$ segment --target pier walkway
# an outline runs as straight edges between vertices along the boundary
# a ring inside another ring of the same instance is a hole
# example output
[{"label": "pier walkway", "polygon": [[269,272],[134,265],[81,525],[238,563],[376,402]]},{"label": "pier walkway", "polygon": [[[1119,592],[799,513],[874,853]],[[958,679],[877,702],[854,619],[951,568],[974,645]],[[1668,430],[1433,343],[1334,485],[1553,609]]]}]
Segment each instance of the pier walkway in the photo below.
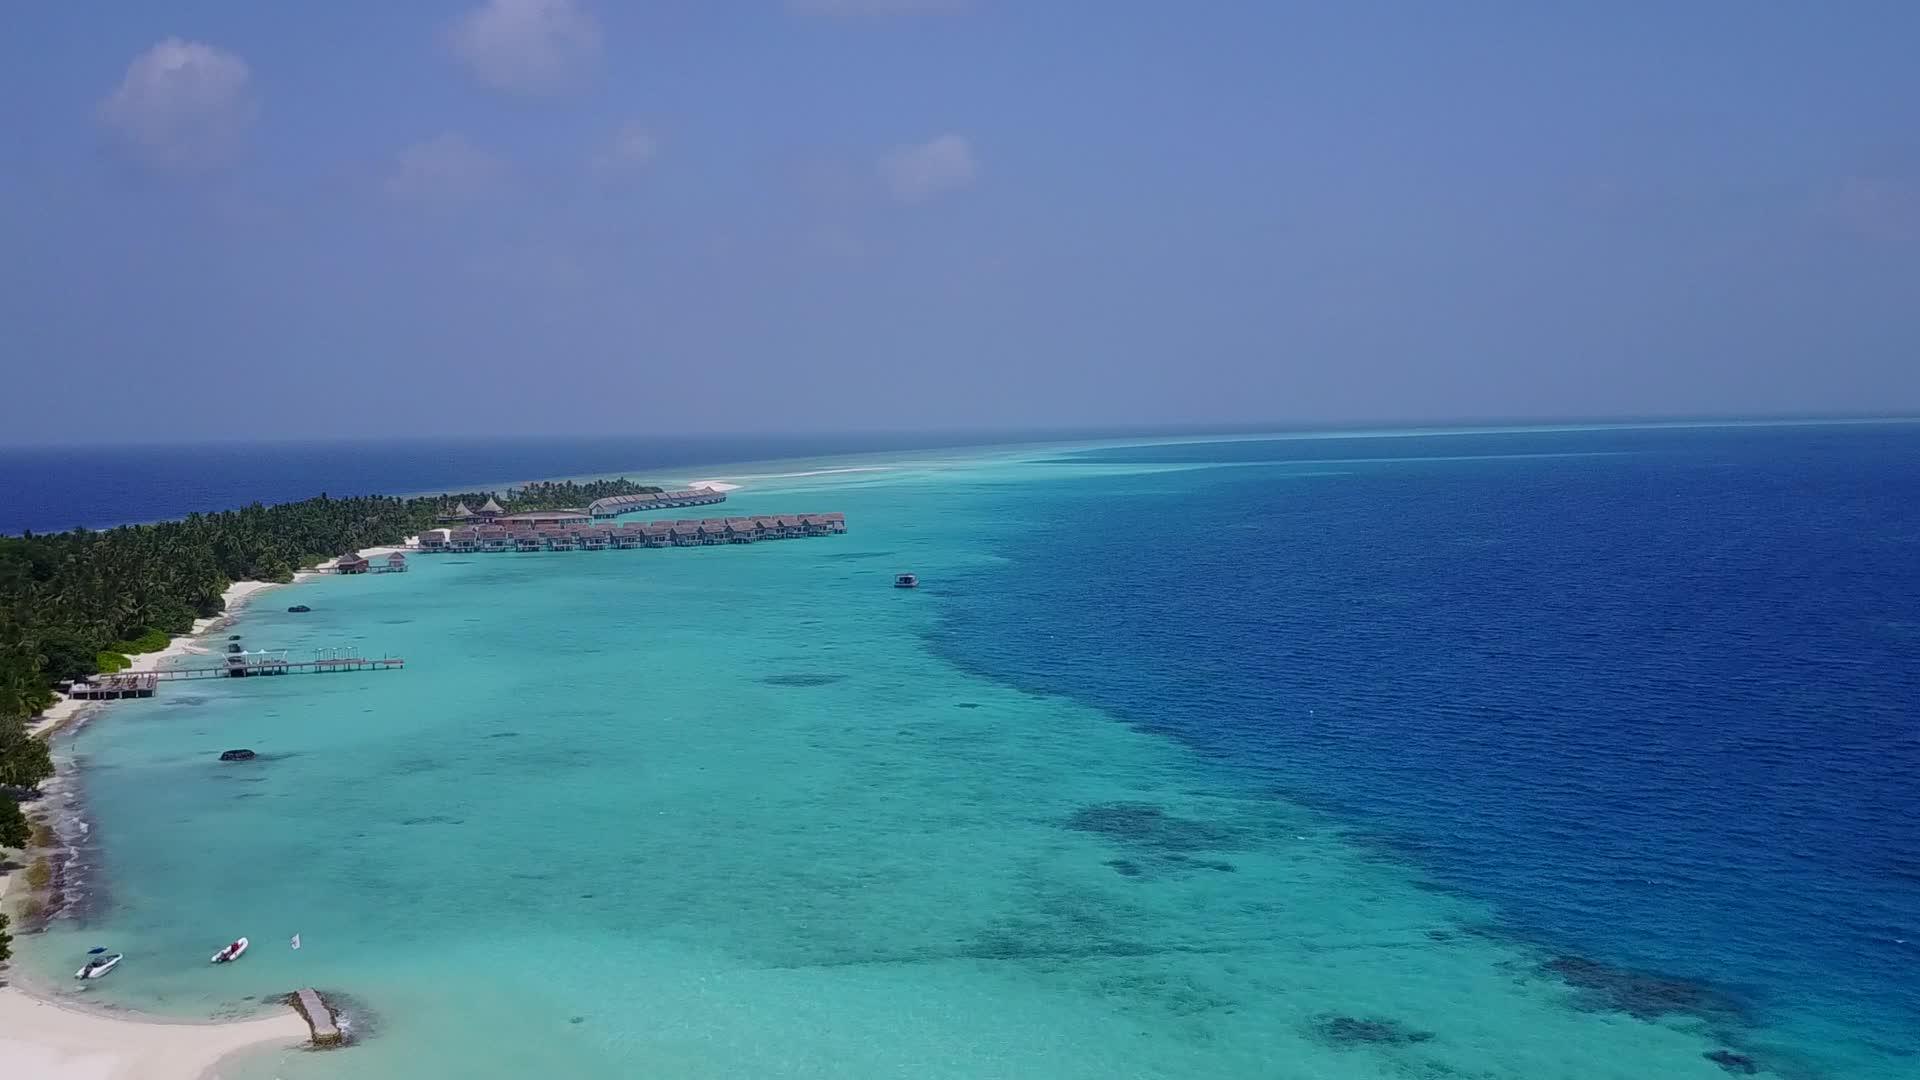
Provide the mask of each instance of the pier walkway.
[{"label": "pier walkway", "polygon": [[226,663],[218,665],[170,668],[151,673],[161,681],[172,681],[201,678],[265,676],[294,674],[399,669],[405,666],[405,659],[397,657],[372,658],[355,656],[339,657],[322,657],[304,661],[293,661],[277,654],[243,653],[229,657]]}]

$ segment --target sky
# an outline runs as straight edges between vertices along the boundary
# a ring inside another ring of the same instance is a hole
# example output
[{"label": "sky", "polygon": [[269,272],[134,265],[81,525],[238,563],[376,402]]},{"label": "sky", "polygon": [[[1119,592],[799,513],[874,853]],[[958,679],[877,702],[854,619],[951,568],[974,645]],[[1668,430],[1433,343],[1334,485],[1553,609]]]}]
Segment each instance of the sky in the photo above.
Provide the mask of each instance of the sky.
[{"label": "sky", "polygon": [[1353,423],[1463,419],[1920,412],[1920,5],[1904,2],[1452,3],[1107,0],[341,0],[301,6],[234,0],[19,2],[0,29],[0,442],[397,435],[746,432]]}]

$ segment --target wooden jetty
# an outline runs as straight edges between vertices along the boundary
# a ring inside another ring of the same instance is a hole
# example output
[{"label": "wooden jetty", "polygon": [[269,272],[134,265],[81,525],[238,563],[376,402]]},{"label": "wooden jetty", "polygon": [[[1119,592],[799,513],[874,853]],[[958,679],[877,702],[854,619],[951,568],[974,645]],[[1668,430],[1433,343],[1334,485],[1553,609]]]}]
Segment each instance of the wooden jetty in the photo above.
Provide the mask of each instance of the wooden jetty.
[{"label": "wooden jetty", "polygon": [[406,662],[401,657],[318,656],[310,660],[297,661],[288,659],[284,650],[267,652],[247,652],[230,655],[221,665],[167,668],[150,674],[163,682],[204,678],[269,676],[309,673],[327,673],[397,669],[404,668]]},{"label": "wooden jetty", "polygon": [[139,672],[100,676],[89,682],[75,682],[66,695],[78,700],[116,700],[124,698],[144,698],[153,696],[160,677],[159,672]]}]

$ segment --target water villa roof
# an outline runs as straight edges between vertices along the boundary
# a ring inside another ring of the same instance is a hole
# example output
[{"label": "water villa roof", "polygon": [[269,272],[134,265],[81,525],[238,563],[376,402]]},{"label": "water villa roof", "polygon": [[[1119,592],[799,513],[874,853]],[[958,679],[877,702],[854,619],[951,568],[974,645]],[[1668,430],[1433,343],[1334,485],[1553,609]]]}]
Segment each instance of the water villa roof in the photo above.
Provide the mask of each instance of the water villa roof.
[{"label": "water villa roof", "polygon": [[494,498],[489,497],[485,503],[480,509],[479,513],[496,515],[504,513],[504,509]]},{"label": "water villa roof", "polygon": [[457,519],[465,519],[474,516],[473,511],[466,505],[464,501],[459,501],[450,516]]}]

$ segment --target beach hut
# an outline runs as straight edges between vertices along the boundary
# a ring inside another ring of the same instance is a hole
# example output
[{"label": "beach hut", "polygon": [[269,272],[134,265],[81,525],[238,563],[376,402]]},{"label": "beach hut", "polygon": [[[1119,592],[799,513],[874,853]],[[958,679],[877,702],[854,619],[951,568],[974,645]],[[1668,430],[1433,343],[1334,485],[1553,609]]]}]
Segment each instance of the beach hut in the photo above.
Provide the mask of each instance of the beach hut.
[{"label": "beach hut", "polygon": [[337,573],[344,574],[360,574],[367,573],[371,567],[369,561],[358,554],[352,552],[339,556],[335,561],[334,568]]},{"label": "beach hut", "polygon": [[387,555],[384,561],[384,565],[378,568],[378,572],[387,573],[404,572],[408,569],[406,555],[397,551]]}]

